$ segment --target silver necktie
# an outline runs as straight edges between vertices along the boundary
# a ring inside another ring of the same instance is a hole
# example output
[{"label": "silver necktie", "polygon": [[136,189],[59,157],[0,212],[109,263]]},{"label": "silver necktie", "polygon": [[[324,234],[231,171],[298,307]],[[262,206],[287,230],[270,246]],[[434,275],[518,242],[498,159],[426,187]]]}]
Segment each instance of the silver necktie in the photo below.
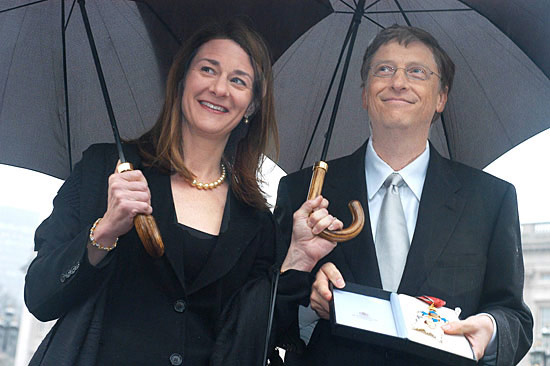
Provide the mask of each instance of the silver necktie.
[{"label": "silver necktie", "polygon": [[383,199],[377,225],[375,244],[376,252],[379,266],[383,289],[392,292],[396,292],[399,286],[402,275],[405,265],[410,245],[408,234],[406,221],[401,201],[398,187],[405,183],[402,178],[398,173],[391,173],[383,184],[386,188],[386,193]]}]

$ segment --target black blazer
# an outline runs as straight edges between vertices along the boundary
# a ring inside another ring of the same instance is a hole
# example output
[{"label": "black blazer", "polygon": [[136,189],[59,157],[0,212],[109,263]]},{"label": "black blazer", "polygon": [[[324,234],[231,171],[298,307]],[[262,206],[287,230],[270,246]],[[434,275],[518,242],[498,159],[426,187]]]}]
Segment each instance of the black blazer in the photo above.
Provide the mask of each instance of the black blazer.
[{"label": "black blazer", "polygon": [[[101,335],[103,315],[110,309],[106,303],[109,283],[119,264],[124,260],[120,253],[142,259],[146,265],[153,260],[146,255],[134,229],[120,238],[118,248],[109,253],[97,268],[87,261],[86,246],[90,227],[97,217],[101,217],[106,210],[108,177],[114,170],[117,158],[115,146],[102,144],[90,147],[60,190],[54,201],[54,209],[50,217],[43,222],[36,232],[35,248],[39,253],[28,269],[25,287],[25,299],[30,312],[43,321],[60,318],[34,355],[31,365],[94,365]],[[211,352],[215,340],[210,323],[218,323],[215,333],[219,333],[224,326],[224,317],[233,314],[228,304],[238,304],[247,295],[242,293],[243,288],[250,289],[252,283],[268,278],[268,273],[275,260],[275,225],[271,214],[245,205],[229,193],[230,216],[228,229],[220,234],[216,245],[203,269],[189,288],[184,287],[183,260],[178,242],[173,240],[171,235],[165,235],[176,221],[170,186],[170,177],[155,170],[141,167],[135,147],[128,146],[125,152],[136,168],[142,168],[151,189],[153,211],[166,247],[165,256],[160,259],[173,269],[168,275],[168,281],[179,282],[182,294],[189,305],[182,315],[186,317],[186,324],[193,324],[194,347],[209,347]],[[204,314],[193,310],[193,303],[204,303],[218,315],[218,319],[204,319]],[[265,330],[267,309],[267,305],[252,318],[259,328]],[[249,348],[261,356],[265,339],[257,336]],[[269,280],[264,280],[261,285],[268,290],[251,292],[262,293],[265,299],[253,299],[267,303],[269,294]],[[164,342],[161,337],[150,342]],[[166,363],[169,364],[170,354],[166,354]]]},{"label": "black blazer", "polygon": [[[416,226],[403,275],[398,292],[413,295],[430,295],[445,299],[449,307],[462,307],[462,318],[482,312],[490,313],[496,320],[498,332],[497,365],[510,365],[518,363],[528,350],[532,342],[533,317],[522,299],[524,272],[515,189],[512,185],[483,172],[442,158],[430,144],[430,159],[420,203]],[[347,281],[380,288],[381,282],[369,218],[365,176],[364,175],[366,143],[351,155],[330,162],[322,193],[329,201],[329,211],[347,224],[352,220],[346,203],[356,198],[363,206],[367,222],[357,238],[341,244],[323,260],[335,263]],[[395,354],[383,349],[330,336],[329,322],[322,320],[317,324],[301,364],[341,365],[346,364],[400,365],[413,364],[410,356]],[[289,242],[293,213],[305,200],[312,170],[305,169],[283,178],[280,182],[275,216],[280,223],[283,235]],[[425,361],[418,361],[425,366]]]}]

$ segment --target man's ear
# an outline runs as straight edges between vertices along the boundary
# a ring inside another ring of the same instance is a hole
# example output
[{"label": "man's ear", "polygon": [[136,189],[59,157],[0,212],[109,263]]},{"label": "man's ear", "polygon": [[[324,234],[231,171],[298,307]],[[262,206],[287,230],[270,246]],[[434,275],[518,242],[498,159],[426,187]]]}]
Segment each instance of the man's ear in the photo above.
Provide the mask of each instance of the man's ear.
[{"label": "man's ear", "polygon": [[438,97],[439,99],[436,106],[436,112],[438,113],[442,113],[445,107],[448,97],[448,87],[446,87],[440,91]]},{"label": "man's ear", "polygon": [[362,105],[363,109],[368,110],[367,105],[367,92],[366,87],[365,85],[362,89]]}]

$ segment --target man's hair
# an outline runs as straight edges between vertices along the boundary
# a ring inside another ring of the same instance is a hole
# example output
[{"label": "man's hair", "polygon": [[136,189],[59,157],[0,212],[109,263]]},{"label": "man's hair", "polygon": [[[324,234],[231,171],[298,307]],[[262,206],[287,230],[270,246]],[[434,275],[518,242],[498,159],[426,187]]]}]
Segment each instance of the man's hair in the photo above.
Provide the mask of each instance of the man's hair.
[{"label": "man's hair", "polygon": [[426,46],[431,50],[438,68],[438,73],[440,76],[440,85],[441,89],[450,92],[454,76],[455,66],[448,54],[443,50],[435,38],[429,33],[419,28],[394,24],[378,33],[371,43],[370,43],[365,52],[361,69],[362,87],[366,84],[368,77],[368,73],[373,56],[380,47],[391,42],[397,42],[401,45],[407,46],[412,42],[420,42]]}]

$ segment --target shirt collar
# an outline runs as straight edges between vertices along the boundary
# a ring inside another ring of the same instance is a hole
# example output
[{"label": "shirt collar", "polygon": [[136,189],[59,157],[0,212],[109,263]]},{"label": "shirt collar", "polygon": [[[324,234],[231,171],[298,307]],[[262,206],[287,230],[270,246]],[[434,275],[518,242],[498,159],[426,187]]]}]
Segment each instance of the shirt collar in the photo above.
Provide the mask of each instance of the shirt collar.
[{"label": "shirt collar", "polygon": [[[373,147],[372,143],[372,139],[369,139],[366,150],[365,169],[368,199],[371,200],[381,187],[386,179],[394,170],[378,156]],[[398,172],[418,200],[420,201],[422,191],[428,166],[430,154],[429,144],[426,141],[426,147],[423,153],[405,167]]]}]

